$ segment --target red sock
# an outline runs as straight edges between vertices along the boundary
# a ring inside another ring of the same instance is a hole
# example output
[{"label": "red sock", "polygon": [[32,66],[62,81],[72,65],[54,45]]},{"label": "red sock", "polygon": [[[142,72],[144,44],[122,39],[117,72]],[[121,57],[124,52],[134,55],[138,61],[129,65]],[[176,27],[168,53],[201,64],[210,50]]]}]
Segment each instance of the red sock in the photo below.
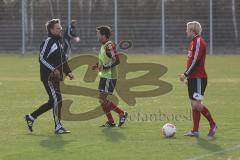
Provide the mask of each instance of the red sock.
[{"label": "red sock", "polygon": [[112,110],[119,114],[120,116],[120,114],[124,114],[124,111],[114,104],[115,103],[110,102],[110,106],[111,110]]},{"label": "red sock", "polygon": [[114,123],[114,120],[111,113],[110,107],[103,106],[102,108],[105,113],[108,120],[108,122],[113,123]]},{"label": "red sock", "polygon": [[192,131],[194,132],[198,132],[200,119],[200,112],[198,110],[194,109],[192,109],[193,124],[193,128]]},{"label": "red sock", "polygon": [[203,108],[201,112],[209,122],[210,126],[216,125],[215,124],[215,123],[212,117],[210,112],[205,105],[204,107],[203,105]]}]

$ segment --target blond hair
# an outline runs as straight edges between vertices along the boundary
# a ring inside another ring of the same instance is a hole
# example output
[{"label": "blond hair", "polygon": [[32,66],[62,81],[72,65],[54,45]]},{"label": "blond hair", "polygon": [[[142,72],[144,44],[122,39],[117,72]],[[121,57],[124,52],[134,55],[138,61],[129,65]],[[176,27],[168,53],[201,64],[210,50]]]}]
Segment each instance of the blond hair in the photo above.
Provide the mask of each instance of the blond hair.
[{"label": "blond hair", "polygon": [[197,35],[201,35],[202,29],[202,28],[200,23],[196,21],[191,21],[193,22],[188,22],[187,24],[187,28],[192,31]]},{"label": "blond hair", "polygon": [[52,19],[48,21],[47,21],[45,25],[46,27],[47,32],[50,33],[50,29],[53,29],[55,24],[60,23],[60,19]]}]

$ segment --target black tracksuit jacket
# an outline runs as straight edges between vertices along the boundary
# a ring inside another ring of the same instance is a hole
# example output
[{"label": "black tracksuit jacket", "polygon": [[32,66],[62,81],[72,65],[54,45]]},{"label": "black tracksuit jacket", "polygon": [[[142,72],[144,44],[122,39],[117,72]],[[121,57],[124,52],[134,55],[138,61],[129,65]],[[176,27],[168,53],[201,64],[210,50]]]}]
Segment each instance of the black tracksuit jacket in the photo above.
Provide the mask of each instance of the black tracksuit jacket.
[{"label": "black tracksuit jacket", "polygon": [[60,80],[63,80],[63,73],[65,73],[65,75],[69,74],[71,71],[67,62],[67,60],[65,54],[64,55],[63,50],[61,42],[60,43],[61,38],[55,36],[50,33],[49,33],[47,38],[41,43],[40,48],[39,60],[40,66],[40,77],[42,81],[48,81],[51,73],[52,72],[56,69],[60,70],[61,76]]}]

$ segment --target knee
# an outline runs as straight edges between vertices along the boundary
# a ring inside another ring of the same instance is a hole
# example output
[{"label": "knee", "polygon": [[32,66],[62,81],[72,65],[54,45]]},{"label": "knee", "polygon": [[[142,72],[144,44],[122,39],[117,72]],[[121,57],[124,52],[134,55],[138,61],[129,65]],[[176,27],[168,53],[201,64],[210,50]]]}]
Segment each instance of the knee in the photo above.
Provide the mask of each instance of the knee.
[{"label": "knee", "polygon": [[52,107],[57,105],[58,107],[62,107],[62,100],[60,99],[54,99],[56,100],[52,99],[49,99],[48,102],[48,104]]},{"label": "knee", "polygon": [[108,108],[109,106],[109,101],[105,98],[99,98],[99,102],[102,107]]},{"label": "knee", "polygon": [[99,98],[98,100],[100,105],[103,105],[104,103],[104,99],[100,97]]},{"label": "knee", "polygon": [[196,103],[192,105],[192,108],[200,112],[201,112],[203,107],[202,104],[198,103]]},{"label": "knee", "polygon": [[54,100],[53,99],[49,99],[48,102],[48,103],[52,108],[54,105]]}]

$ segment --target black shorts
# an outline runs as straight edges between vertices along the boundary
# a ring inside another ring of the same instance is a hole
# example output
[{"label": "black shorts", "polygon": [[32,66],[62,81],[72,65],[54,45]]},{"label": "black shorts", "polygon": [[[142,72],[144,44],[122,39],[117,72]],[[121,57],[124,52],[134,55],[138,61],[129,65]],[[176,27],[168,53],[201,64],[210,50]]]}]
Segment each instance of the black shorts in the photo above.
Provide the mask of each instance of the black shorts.
[{"label": "black shorts", "polygon": [[192,100],[199,100],[197,101],[201,100],[199,101],[203,100],[205,90],[207,86],[207,78],[194,78],[189,80],[188,81],[188,90],[189,98]]},{"label": "black shorts", "polygon": [[112,79],[100,78],[100,80],[98,90],[103,93],[112,94],[114,90],[116,83],[117,80],[116,79]]}]

